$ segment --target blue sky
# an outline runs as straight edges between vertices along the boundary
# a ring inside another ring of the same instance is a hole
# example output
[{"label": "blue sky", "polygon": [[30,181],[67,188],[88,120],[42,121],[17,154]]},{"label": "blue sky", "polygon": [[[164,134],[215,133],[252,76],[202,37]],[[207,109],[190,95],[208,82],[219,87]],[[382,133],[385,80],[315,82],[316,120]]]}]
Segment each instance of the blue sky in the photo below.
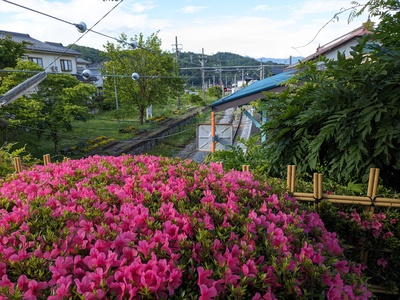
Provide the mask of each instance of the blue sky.
[{"label": "blue sky", "polygon": [[[225,0],[175,0],[171,1],[163,0],[136,1],[132,0],[115,1],[109,0],[7,0],[9,1],[53,16],[71,23],[85,22],[89,28],[97,22],[115,6],[120,4],[92,29],[116,39],[122,32],[132,37],[142,32],[145,37],[157,32],[162,41],[162,50],[173,51],[176,36],[181,51],[198,53],[213,54],[220,52],[229,52],[256,58],[264,57],[279,58],[287,58],[291,56],[306,56],[314,53],[317,47],[333,40],[360,26],[368,17],[361,17],[348,24],[348,12],[342,13],[338,21],[328,23],[336,13],[351,6],[351,0],[280,0],[251,0],[247,1]],[[0,0],[0,29],[28,34],[32,37],[42,41],[60,42],[66,45],[73,43],[82,35],[71,25],[25,9]],[[77,44],[102,50],[107,41],[116,42],[106,37],[89,32],[77,42]],[[317,34],[322,27],[321,33]]]}]

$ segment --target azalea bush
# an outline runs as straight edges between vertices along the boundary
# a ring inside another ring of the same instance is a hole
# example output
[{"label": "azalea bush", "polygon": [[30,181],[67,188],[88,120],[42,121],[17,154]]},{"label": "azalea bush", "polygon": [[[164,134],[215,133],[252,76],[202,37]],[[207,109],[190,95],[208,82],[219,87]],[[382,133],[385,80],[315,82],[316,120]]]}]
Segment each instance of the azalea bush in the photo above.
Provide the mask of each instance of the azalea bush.
[{"label": "azalea bush", "polygon": [[373,213],[359,206],[337,205],[323,201],[317,210],[325,225],[328,229],[337,232],[341,245],[344,245],[346,257],[350,258],[353,261],[362,263],[366,265],[365,274],[370,278],[369,283],[376,285],[389,292],[393,292],[400,289],[400,226],[399,222],[400,216],[398,209],[381,207],[376,207]]},{"label": "azalea bush", "polygon": [[0,299],[232,299],[368,299],[371,295],[366,286],[362,271],[364,266],[347,261],[335,233],[328,232],[317,213],[302,209],[295,200],[286,195],[275,194],[267,183],[256,181],[250,172],[223,171],[221,164],[200,165],[193,161],[141,155],[137,156],[103,157],[98,156],[35,167],[5,178],[0,185]]}]

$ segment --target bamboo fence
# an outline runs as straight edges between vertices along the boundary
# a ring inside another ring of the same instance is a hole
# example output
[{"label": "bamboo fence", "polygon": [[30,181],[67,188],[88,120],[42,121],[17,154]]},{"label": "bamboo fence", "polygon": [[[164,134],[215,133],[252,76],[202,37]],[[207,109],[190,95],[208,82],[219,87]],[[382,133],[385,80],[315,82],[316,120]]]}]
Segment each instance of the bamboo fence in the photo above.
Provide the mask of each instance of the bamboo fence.
[{"label": "bamboo fence", "polygon": [[313,193],[296,192],[295,187],[296,165],[289,165],[287,168],[287,186],[288,190],[297,200],[302,201],[315,202],[317,205],[321,200],[326,200],[333,203],[355,205],[361,205],[365,207],[365,209],[372,213],[374,212],[375,207],[379,206],[386,207],[400,207],[400,199],[377,197],[377,191],[379,179],[379,174],[380,170],[377,168],[370,168],[368,187],[366,196],[351,196],[345,195],[323,194],[323,190],[322,183],[323,175],[319,173],[313,173]]}]

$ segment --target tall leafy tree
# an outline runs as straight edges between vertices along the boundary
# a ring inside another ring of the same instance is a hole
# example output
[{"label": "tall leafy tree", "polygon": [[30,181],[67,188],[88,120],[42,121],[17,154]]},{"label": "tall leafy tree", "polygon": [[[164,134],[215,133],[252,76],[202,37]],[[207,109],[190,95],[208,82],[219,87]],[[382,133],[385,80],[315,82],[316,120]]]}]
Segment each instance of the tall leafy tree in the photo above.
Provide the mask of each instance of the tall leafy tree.
[{"label": "tall leafy tree", "polygon": [[[37,131],[38,137],[47,136],[53,141],[54,147],[54,153],[57,155],[59,151],[59,146],[61,139],[60,132],[72,131],[72,120],[86,121],[90,116],[87,103],[91,102],[91,96],[96,93],[96,88],[91,85],[80,83],[74,76],[65,74],[48,74],[45,80],[40,84],[30,93],[19,98],[7,106],[0,110],[0,115],[10,123],[18,126],[19,130],[23,127]],[[25,70],[43,70],[34,63],[27,61],[19,61],[15,69],[22,72],[13,72],[5,78],[4,83],[0,88],[0,93],[4,92],[23,81],[33,74],[24,72]]]},{"label": "tall leafy tree", "polygon": [[8,67],[13,68],[16,66],[18,59],[22,57],[26,52],[26,46],[30,44],[29,42],[23,41],[19,43],[12,40],[11,36],[7,35],[5,37],[0,39],[0,69],[3,69]]},{"label": "tall leafy tree", "polygon": [[325,174],[340,181],[367,180],[370,167],[379,167],[386,184],[398,188],[400,175],[400,155],[398,151],[400,144],[400,55],[396,36],[400,29],[396,10],[390,5],[390,13],[381,12],[383,17],[372,36],[366,36],[359,40],[359,44],[352,49],[350,58],[346,58],[343,53],[338,53],[337,60],[323,60],[326,67],[324,71],[317,71],[316,62],[302,65],[299,74],[288,83],[288,90],[281,94],[275,99],[270,93],[266,106],[273,119],[262,128],[268,141],[263,145],[270,168],[270,173],[278,173],[286,164],[296,164],[301,171],[314,171],[322,168]]},{"label": "tall leafy tree", "polygon": [[[104,65],[103,73],[107,78],[104,85],[106,93],[106,97],[111,101],[115,100],[114,88],[116,83],[119,102],[122,108],[126,109],[135,108],[138,113],[140,123],[143,123],[146,109],[151,105],[162,105],[168,103],[172,97],[176,97],[183,88],[183,81],[175,76],[176,66],[172,55],[161,50],[161,41],[155,33],[145,39],[141,33],[133,39],[129,40],[125,34],[122,34],[117,44],[109,43],[105,44],[107,62]],[[137,42],[139,48],[133,51],[128,44],[133,41]],[[137,80],[132,80],[131,75],[137,72],[141,77]]]}]

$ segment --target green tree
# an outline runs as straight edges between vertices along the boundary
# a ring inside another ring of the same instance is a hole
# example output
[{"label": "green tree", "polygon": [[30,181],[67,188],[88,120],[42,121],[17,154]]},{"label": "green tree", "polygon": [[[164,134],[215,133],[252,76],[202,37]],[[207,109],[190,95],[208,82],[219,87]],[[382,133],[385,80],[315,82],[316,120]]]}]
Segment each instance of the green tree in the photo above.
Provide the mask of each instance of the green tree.
[{"label": "green tree", "polygon": [[[279,171],[287,164],[296,164],[300,171],[312,171],[322,167],[325,173],[339,181],[368,180],[369,167],[381,167],[381,174],[386,184],[397,187],[400,173],[400,157],[398,150],[400,142],[400,53],[396,41],[391,41],[389,30],[398,32],[400,22],[393,22],[393,17],[381,20],[390,23],[378,25],[374,36],[364,36],[352,50],[350,58],[339,52],[336,61],[324,59],[325,69],[322,73],[316,69],[317,62],[301,65],[300,72],[288,85],[288,90],[280,94],[276,99],[270,94],[266,106],[273,120],[263,126],[263,132],[267,138],[265,145],[267,159],[270,164],[270,172],[275,173]],[[381,44],[374,43],[378,37],[384,37]],[[380,28],[386,28],[385,37],[381,33]]]},{"label": "green tree", "polygon": [[102,63],[104,60],[104,56],[102,51],[94,48],[83,46],[75,45],[71,45],[71,49],[82,53],[82,58],[86,60],[91,62],[92,64],[97,63]]},{"label": "green tree", "polygon": [[[104,84],[107,99],[112,102],[115,98],[114,89],[114,78],[117,89],[119,102],[122,108],[128,110],[134,107],[139,114],[139,122],[143,124],[146,108],[151,105],[163,105],[168,103],[172,97],[176,97],[183,88],[183,80],[174,76],[176,66],[172,54],[160,51],[161,41],[155,33],[145,39],[142,34],[135,37],[132,41],[136,41],[139,47],[135,50],[129,49],[127,36],[123,33],[120,38],[120,42],[116,44],[109,43],[105,44],[107,63],[104,64],[103,74],[107,77]],[[137,72],[141,77],[137,80],[132,80],[131,75]]]},{"label": "green tree", "polygon": [[218,99],[222,97],[222,88],[219,86],[212,86],[214,87],[210,87],[207,92],[210,97],[213,97]]},{"label": "green tree", "polygon": [[8,67],[13,68],[16,66],[18,59],[22,57],[26,52],[26,46],[31,44],[29,42],[23,41],[19,43],[12,40],[11,36],[7,35],[5,37],[0,39],[0,69],[3,69]]},{"label": "green tree", "polygon": [[[60,133],[73,130],[71,124],[73,120],[85,121],[90,117],[88,105],[91,101],[91,96],[96,92],[96,88],[91,85],[80,83],[74,76],[63,74],[48,74],[46,79],[30,93],[19,98],[12,103],[1,110],[0,114],[3,118],[7,119],[10,124],[17,125],[19,130],[23,127],[36,130],[39,138],[43,136],[49,136],[54,144],[54,153],[57,155],[59,151],[59,144],[61,140]],[[37,70],[41,68],[32,62],[26,61],[19,61],[16,68],[19,72],[14,72],[5,78],[5,83],[0,89],[0,93],[6,91],[32,75],[31,73],[22,72],[22,70]],[[11,119],[6,116],[13,116]]]}]

